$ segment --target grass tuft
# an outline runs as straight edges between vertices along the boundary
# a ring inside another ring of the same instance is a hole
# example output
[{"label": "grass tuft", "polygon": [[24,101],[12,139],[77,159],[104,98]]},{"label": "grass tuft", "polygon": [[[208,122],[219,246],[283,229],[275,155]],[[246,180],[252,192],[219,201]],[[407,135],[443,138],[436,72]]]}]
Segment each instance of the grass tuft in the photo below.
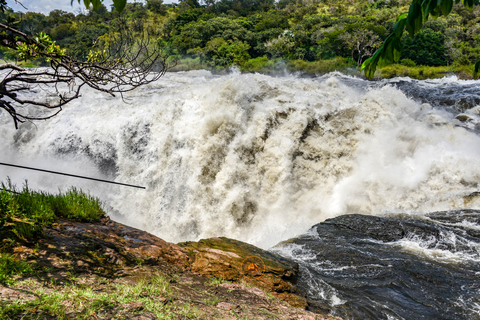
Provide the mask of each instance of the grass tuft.
[{"label": "grass tuft", "polygon": [[0,284],[13,284],[12,275],[30,275],[34,273],[34,270],[31,265],[23,261],[17,260],[8,254],[4,253],[5,254],[0,254]]},{"label": "grass tuft", "polygon": [[20,241],[25,242],[32,242],[39,238],[42,234],[43,227],[51,224],[59,217],[85,222],[94,222],[105,216],[99,200],[77,189],[73,188],[66,192],[55,195],[43,192],[30,191],[27,182],[21,191],[17,190],[15,186],[11,184],[10,179],[5,183],[1,182],[0,197],[0,241],[0,249],[11,246],[16,242]]},{"label": "grass tuft", "polygon": [[215,278],[217,277],[210,277],[212,278],[208,278],[208,280],[206,282],[207,285],[212,286],[217,286],[223,283],[231,283],[231,281],[229,281],[221,277]]},{"label": "grass tuft", "polygon": [[[46,292],[43,287],[35,291],[36,300],[17,300],[12,303],[4,304],[0,301],[0,319],[70,319],[74,314],[76,319],[90,319],[97,318],[96,314],[121,313],[132,303],[142,303],[138,312],[149,311],[155,313],[158,318],[176,319],[175,314],[191,313],[191,309],[185,310],[183,306],[173,307],[165,304],[161,297],[172,295],[172,290],[165,276],[157,274],[139,282],[135,285],[107,283],[109,289],[104,292],[98,292],[92,288],[79,285],[57,287],[55,291]],[[126,319],[121,315],[118,319]]]}]

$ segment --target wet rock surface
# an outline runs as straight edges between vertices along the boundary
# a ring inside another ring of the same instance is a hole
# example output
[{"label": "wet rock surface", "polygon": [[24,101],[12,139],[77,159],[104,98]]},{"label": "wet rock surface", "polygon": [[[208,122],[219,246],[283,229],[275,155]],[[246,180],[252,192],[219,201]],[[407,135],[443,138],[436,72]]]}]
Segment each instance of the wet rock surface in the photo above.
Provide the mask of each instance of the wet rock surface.
[{"label": "wet rock surface", "polygon": [[480,104],[480,95],[478,91],[478,87],[473,85],[466,85],[458,83],[449,83],[437,84],[435,80],[417,81],[418,80],[406,81],[399,80],[390,82],[404,92],[405,94],[422,103],[428,103],[436,107],[440,107],[448,109],[454,112],[463,112]]},{"label": "wet rock surface", "polygon": [[424,218],[406,215],[397,215],[382,217],[359,215],[346,215],[331,219],[316,225],[307,234],[279,245],[278,250],[289,254],[300,263],[298,285],[306,290],[310,308],[324,310],[343,318],[356,319],[480,319],[476,306],[480,305],[479,291],[480,285],[480,233],[480,212],[475,210],[457,211],[431,213]]}]

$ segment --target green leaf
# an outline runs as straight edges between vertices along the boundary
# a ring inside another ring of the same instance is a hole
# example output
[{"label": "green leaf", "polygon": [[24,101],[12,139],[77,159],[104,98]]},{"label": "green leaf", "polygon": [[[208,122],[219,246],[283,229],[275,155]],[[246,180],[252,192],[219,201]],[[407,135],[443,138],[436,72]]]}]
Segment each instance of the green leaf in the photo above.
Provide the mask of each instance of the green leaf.
[{"label": "green leaf", "polygon": [[463,2],[464,6],[468,8],[468,9],[472,9],[473,8],[474,0],[463,0]]},{"label": "green leaf", "polygon": [[421,28],[423,23],[422,11],[422,8],[420,4],[416,1],[414,1],[410,6],[408,14],[406,20],[406,28],[412,38]]},{"label": "green leaf", "polygon": [[453,7],[453,0],[441,0],[441,3],[439,4],[440,8],[441,11],[444,16],[447,16],[451,11]]},{"label": "green leaf", "polygon": [[375,73],[378,62],[380,58],[380,56],[384,54],[384,44],[374,53],[372,57],[369,58],[362,63],[361,70],[364,70],[365,75],[367,79],[372,80]]},{"label": "green leaf", "polygon": [[401,20],[406,19],[406,18],[408,14],[408,12],[406,12],[402,14],[398,17],[397,18],[396,22],[397,22]]},{"label": "green leaf", "polygon": [[424,0],[421,5],[421,10],[424,18],[427,17],[428,17],[430,9],[428,8],[430,7],[432,2],[435,1],[436,3],[436,0]]},{"label": "green leaf", "polygon": [[89,8],[91,1],[89,0],[83,0],[84,4],[86,8]]},{"label": "green leaf", "polygon": [[126,5],[127,0],[113,0],[114,4],[115,7],[118,12],[122,12]]},{"label": "green leaf", "polygon": [[102,0],[91,0],[92,4],[93,4],[93,8],[94,10],[98,9],[101,5],[102,4]]},{"label": "green leaf", "polygon": [[442,15],[442,14],[439,7],[437,5],[430,13],[431,16],[436,19],[437,18],[441,15]]},{"label": "green leaf", "polygon": [[373,58],[373,56],[367,59],[362,63],[361,70],[365,70],[365,76],[366,76],[368,80],[372,80],[376,69],[376,63],[377,63]]},{"label": "green leaf", "polygon": [[473,75],[473,79],[477,79],[478,77],[478,75],[480,67],[480,60],[479,60],[475,63]]},{"label": "green leaf", "polygon": [[396,37],[400,38],[402,35],[405,29],[406,22],[406,18],[408,13],[404,13],[398,18],[394,28],[394,32]]}]

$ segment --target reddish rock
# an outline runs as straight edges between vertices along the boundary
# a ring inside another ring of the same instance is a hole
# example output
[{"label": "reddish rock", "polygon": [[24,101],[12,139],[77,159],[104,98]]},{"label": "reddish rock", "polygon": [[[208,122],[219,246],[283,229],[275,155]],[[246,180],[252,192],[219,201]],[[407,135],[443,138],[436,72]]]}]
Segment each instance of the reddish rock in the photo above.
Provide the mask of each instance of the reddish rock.
[{"label": "reddish rock", "polygon": [[[204,276],[222,278],[229,281],[238,282],[247,282],[259,287],[288,302],[293,306],[304,308],[307,306],[307,301],[295,286],[296,277],[298,272],[298,266],[297,264],[272,253],[258,248],[247,243],[222,237],[223,238],[216,238],[204,239],[197,242],[189,242],[179,243],[179,246],[183,247],[190,257],[192,262],[190,266],[191,270]],[[257,263],[265,266],[258,266],[253,259],[251,264],[259,268],[258,273],[251,275],[248,271],[245,263],[250,264],[248,257],[258,258],[262,261]]]}]

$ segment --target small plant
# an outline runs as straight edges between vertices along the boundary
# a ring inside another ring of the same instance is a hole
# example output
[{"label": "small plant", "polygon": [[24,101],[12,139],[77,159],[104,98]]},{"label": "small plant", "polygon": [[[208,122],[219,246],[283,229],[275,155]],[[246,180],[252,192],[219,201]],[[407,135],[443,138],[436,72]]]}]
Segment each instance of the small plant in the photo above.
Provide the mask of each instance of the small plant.
[{"label": "small plant", "polygon": [[205,299],[203,299],[203,301],[206,305],[210,305],[214,306],[220,302],[221,302],[221,299],[216,296],[213,296],[209,297]]},{"label": "small plant", "polygon": [[231,282],[226,280],[222,277],[212,277],[207,280],[206,284],[210,286],[217,286],[223,283],[229,283]]},{"label": "small plant", "polygon": [[407,58],[400,60],[400,64],[406,66],[412,66],[410,67],[416,66],[416,63],[412,60]]},{"label": "small plant", "polygon": [[17,275],[29,275],[34,273],[34,269],[33,269],[31,264],[25,263],[27,262],[17,260],[9,254],[0,254],[0,284],[13,284],[12,276]]}]

